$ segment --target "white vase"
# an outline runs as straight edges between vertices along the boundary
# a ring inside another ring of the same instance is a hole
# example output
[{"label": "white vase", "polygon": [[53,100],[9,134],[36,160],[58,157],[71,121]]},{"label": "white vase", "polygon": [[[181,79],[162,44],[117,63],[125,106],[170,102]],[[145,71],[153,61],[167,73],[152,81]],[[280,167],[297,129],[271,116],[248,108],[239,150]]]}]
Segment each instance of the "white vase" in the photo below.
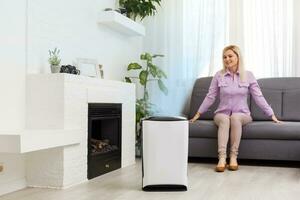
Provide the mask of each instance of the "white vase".
[{"label": "white vase", "polygon": [[51,65],[51,72],[54,73],[59,73],[60,71],[60,69],[61,67],[57,65]]}]

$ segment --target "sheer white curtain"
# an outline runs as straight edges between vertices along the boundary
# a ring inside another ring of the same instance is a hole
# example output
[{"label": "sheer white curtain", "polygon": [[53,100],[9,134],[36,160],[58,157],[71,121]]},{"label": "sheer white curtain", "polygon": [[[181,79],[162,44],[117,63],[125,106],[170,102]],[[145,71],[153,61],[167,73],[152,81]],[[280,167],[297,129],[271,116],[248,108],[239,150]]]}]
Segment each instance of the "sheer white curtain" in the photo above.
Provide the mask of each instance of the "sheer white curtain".
[{"label": "sheer white curtain", "polygon": [[[184,0],[184,28],[185,32],[184,37],[184,52],[183,50],[184,63],[187,67],[187,71],[188,77],[195,77],[212,76],[219,70],[222,68],[222,51],[227,41],[228,36],[227,27],[227,0]],[[198,69],[198,71],[192,71],[190,68]]]},{"label": "sheer white curtain", "polygon": [[147,19],[144,23],[147,31],[144,40],[144,48],[147,52],[164,54],[166,56],[157,60],[156,65],[161,66],[168,76],[166,82],[169,92],[168,97],[159,92],[156,85],[150,85],[150,98],[153,103],[157,105],[157,113],[175,115],[180,115],[185,112],[194,82],[200,76],[212,75],[221,68],[221,52],[226,42],[226,18],[227,0],[165,0],[155,16]]},{"label": "sheer white curtain", "polygon": [[154,63],[165,71],[168,77],[164,82],[168,89],[169,93],[167,96],[160,92],[156,82],[150,82],[149,89],[150,102],[156,105],[154,110],[156,113],[178,115],[178,108],[182,105],[183,97],[180,93],[184,86],[183,78],[181,77],[183,69],[182,57],[183,45],[183,19],[182,4],[183,0],[173,0],[171,1],[162,1],[157,13],[154,17],[148,18],[143,22],[146,27],[146,35],[144,38],[144,50],[153,54],[164,54],[163,58],[154,59]]},{"label": "sheer white curtain", "polygon": [[258,77],[272,77],[295,76],[296,71],[293,67],[292,58],[293,60],[293,0],[243,0],[242,6],[243,12],[243,34],[243,44],[246,67],[253,72]]},{"label": "sheer white curtain", "polygon": [[167,73],[168,77],[166,84],[169,90],[169,95],[165,96],[160,92],[156,85],[150,85],[150,98],[153,103],[157,105],[156,109],[157,113],[179,115],[183,113],[183,108],[187,105],[193,84],[197,77],[207,76],[211,76],[222,67],[222,48],[229,43],[237,44],[242,47],[245,59],[246,68],[254,72],[257,77],[268,77],[295,76],[295,70],[293,67],[293,0],[164,0],[156,15],[146,19],[145,23],[146,29],[146,36],[144,39],[144,50],[151,53],[164,54],[165,58],[160,58],[155,62]]}]

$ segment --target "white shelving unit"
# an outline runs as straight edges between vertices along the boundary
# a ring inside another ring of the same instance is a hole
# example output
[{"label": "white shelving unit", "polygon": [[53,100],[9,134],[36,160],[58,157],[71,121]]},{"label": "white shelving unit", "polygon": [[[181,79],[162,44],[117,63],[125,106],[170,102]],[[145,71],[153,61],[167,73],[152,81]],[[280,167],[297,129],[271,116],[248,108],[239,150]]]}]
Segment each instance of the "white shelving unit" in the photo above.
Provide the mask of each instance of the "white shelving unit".
[{"label": "white shelving unit", "polygon": [[107,26],[117,31],[125,34],[129,36],[145,36],[145,30],[144,26],[134,21],[119,13],[115,11],[103,11],[99,13],[99,18],[98,22]]}]

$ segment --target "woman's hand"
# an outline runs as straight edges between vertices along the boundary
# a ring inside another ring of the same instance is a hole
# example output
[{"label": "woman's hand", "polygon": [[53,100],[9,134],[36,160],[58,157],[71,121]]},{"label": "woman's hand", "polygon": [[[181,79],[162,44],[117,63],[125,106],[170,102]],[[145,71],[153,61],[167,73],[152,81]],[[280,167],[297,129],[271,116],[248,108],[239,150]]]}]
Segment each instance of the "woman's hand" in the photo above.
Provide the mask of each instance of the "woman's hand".
[{"label": "woman's hand", "polygon": [[194,122],[199,118],[201,114],[198,112],[197,112],[193,118],[188,121],[192,123]]},{"label": "woman's hand", "polygon": [[272,115],[272,120],[276,123],[282,123],[282,121],[278,120],[276,116],[274,115]]}]

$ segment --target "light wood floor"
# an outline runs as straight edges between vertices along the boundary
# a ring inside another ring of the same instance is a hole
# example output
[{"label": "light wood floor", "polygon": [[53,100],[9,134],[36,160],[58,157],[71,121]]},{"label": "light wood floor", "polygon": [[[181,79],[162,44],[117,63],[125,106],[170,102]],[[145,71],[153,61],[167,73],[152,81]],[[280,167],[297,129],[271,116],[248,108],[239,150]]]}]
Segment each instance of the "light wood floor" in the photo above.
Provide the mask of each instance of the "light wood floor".
[{"label": "light wood floor", "polygon": [[29,188],[5,195],[0,197],[0,200],[70,200],[132,200],[136,199],[141,200],[197,200],[201,199],[228,200],[242,199],[265,200],[271,199],[272,200],[285,200],[300,199],[300,168],[278,167],[245,165],[241,165],[239,170],[235,172],[227,171],[223,173],[218,173],[214,172],[215,165],[211,163],[189,163],[188,173],[189,181],[189,187],[187,192],[143,192],[141,189],[141,163],[138,159],[137,164],[118,170],[64,190]]}]

